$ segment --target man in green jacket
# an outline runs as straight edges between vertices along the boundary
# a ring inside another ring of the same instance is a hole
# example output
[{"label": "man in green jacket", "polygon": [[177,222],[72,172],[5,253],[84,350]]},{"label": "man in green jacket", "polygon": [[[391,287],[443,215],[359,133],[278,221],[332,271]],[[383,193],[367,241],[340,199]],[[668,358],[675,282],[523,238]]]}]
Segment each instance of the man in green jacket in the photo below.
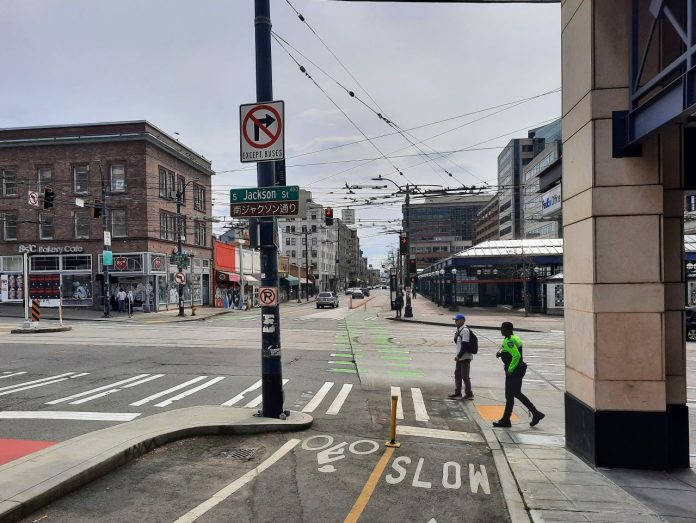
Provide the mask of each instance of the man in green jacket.
[{"label": "man in green jacket", "polygon": [[505,321],[501,326],[501,333],[504,338],[501,349],[496,353],[496,357],[503,361],[505,372],[505,391],[506,405],[502,418],[498,421],[493,423],[493,427],[507,428],[511,427],[510,419],[512,412],[515,398],[519,399],[532,415],[530,426],[535,426],[545,417],[521,391],[522,383],[527,367],[522,356],[523,351],[522,340],[513,333],[513,324]]}]

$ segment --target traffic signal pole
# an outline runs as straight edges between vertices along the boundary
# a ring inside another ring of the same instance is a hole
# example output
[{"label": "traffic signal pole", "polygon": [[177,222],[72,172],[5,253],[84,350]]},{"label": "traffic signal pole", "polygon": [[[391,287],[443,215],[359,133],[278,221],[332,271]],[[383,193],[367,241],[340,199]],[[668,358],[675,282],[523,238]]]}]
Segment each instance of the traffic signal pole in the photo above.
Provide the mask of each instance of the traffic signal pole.
[{"label": "traffic signal pole", "polygon": [[[260,225],[261,283],[262,288],[272,288],[276,294],[275,305],[261,306],[262,318],[262,406],[261,415],[270,418],[278,418],[287,415],[283,408],[280,322],[278,300],[279,289],[277,247],[274,242],[274,221],[272,217],[259,218]],[[255,20],[256,92],[258,102],[273,101],[272,76],[270,0],[255,0]],[[275,162],[269,161],[257,162],[257,186],[268,187],[276,185],[275,172]]]},{"label": "traffic signal pole", "polygon": [[[405,206],[406,214],[405,218],[406,248],[406,276],[405,281],[408,281],[410,288],[410,262],[409,264],[410,256],[410,210],[409,206],[410,202],[410,189],[408,184],[406,185]],[[404,311],[404,317],[409,318],[413,317],[411,298],[411,294],[406,292],[406,301]]]},{"label": "traffic signal pole", "polygon": [[[103,289],[102,291],[104,303],[104,317],[107,318],[111,317],[110,312],[110,299],[109,266],[104,262],[107,262],[102,255],[103,267]],[[101,203],[102,225],[103,233],[108,231],[108,211],[106,203],[106,199],[107,193],[106,188],[106,184],[101,164],[99,163],[101,190]],[[110,250],[110,246],[107,246],[104,242],[103,247],[103,251]],[[107,235],[103,234],[103,241]]]}]

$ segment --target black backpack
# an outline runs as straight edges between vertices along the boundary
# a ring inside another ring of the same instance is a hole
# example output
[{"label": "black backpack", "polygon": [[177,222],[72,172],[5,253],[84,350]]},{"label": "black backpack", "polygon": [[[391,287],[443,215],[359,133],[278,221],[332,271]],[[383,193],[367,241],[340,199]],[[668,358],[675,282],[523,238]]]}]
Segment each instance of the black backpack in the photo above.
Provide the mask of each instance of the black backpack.
[{"label": "black backpack", "polygon": [[469,327],[468,329],[470,334],[469,339],[469,352],[472,354],[477,354],[478,352],[478,339],[474,332]]}]

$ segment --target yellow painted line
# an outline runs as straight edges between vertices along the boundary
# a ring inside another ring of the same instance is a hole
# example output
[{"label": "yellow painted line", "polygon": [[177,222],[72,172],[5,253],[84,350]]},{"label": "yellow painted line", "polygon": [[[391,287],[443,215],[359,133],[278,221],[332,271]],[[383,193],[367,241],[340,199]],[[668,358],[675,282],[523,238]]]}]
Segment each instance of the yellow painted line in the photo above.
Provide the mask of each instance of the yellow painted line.
[{"label": "yellow painted line", "polygon": [[363,489],[347,517],[345,518],[344,523],[357,523],[368,502],[392,455],[394,451],[394,447],[388,447],[383,455],[375,466]]}]

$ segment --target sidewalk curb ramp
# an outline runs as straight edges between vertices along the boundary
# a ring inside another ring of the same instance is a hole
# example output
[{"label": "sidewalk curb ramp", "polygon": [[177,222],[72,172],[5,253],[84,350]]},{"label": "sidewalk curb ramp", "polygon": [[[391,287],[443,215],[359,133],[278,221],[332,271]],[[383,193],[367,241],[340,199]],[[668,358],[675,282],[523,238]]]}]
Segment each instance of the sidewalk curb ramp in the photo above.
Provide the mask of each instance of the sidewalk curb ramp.
[{"label": "sidewalk curb ramp", "polygon": [[74,490],[104,475],[110,471],[166,443],[193,436],[231,434],[235,435],[305,430],[313,424],[313,418],[308,414],[292,411],[287,420],[255,417],[256,409],[215,406],[200,406],[168,411],[89,433],[57,444],[0,466],[0,523],[16,521]]},{"label": "sidewalk curb ramp", "polygon": [[[454,323],[446,323],[422,320],[413,320],[400,318],[386,317],[385,319],[393,321],[408,323],[421,324],[439,326],[454,328]],[[467,324],[466,326],[475,329],[492,330],[499,331],[500,327],[473,325]],[[515,327],[514,332],[530,332],[534,333],[547,332],[539,330],[524,328],[519,328]]]}]

